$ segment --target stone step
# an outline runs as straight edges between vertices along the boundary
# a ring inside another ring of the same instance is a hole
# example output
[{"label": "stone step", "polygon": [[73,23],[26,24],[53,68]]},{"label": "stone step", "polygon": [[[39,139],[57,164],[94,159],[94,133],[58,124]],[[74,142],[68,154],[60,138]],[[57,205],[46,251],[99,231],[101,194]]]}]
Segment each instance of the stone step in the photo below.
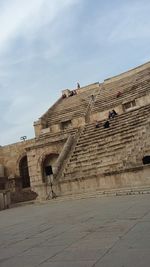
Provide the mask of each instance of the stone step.
[{"label": "stone step", "polygon": [[118,90],[110,92],[108,91],[103,92],[103,95],[102,93],[98,95],[96,99],[96,103],[99,103],[100,100],[102,103],[108,103],[109,101],[111,102],[112,100],[116,100],[118,102],[122,99],[129,96],[136,96],[138,93],[138,95],[142,93],[145,93],[148,89],[149,91],[149,85],[146,83],[142,85],[137,85],[136,87],[134,84],[134,90],[133,90],[131,85],[130,88],[126,88],[123,92],[122,90],[122,95],[118,98],[116,97]]},{"label": "stone step", "polygon": [[107,100],[105,96],[104,98],[100,97],[98,101],[98,98],[97,97],[95,104],[92,108],[92,112],[96,112],[97,110],[102,111],[108,108],[108,109],[112,107],[112,106],[116,106],[122,104],[125,100],[129,100],[129,102],[131,98],[138,98],[143,96],[147,94],[148,90],[149,92],[150,90],[149,88],[143,88],[138,92],[130,93],[126,94],[128,93],[124,93],[118,98],[116,98],[116,95],[110,97],[109,96]]},{"label": "stone step", "polygon": [[[72,163],[77,162],[75,163],[80,162],[84,162],[89,161],[87,162],[92,163],[92,159],[93,160],[97,158],[102,162],[106,160],[103,159],[111,157],[114,158],[112,157],[117,157],[117,156],[119,152],[123,152],[123,149],[125,152],[126,147],[122,145],[119,146],[121,147],[117,147],[112,150],[113,149],[108,150],[105,152],[97,151],[93,151],[93,153],[85,154],[80,154],[76,156],[72,157],[74,156],[71,157],[70,162],[68,162],[67,166],[72,166]],[[126,151],[126,155],[130,154],[132,152],[128,151],[128,154]],[[123,158],[125,156],[121,154]],[[130,149],[132,149],[131,146]]]},{"label": "stone step", "polygon": [[83,165],[81,169],[79,169],[79,166],[75,167],[72,169],[66,169],[68,170],[64,172],[64,178],[67,174],[68,175],[72,177],[84,177],[89,175],[93,176],[92,175],[96,174],[96,175],[100,173],[104,173],[105,171],[109,171],[116,170],[116,166],[118,168],[123,166],[122,162],[115,161],[117,162],[106,163],[102,165],[98,162],[95,163],[95,164],[84,166]]},{"label": "stone step", "polygon": [[95,147],[99,145],[99,148],[101,145],[101,147],[115,144],[115,142],[118,143],[116,142],[122,143],[127,140],[129,142],[135,140],[137,138],[135,134],[137,133],[135,132],[131,131],[126,133],[128,134],[126,136],[125,133],[122,136],[118,134],[116,135],[118,136],[114,137],[114,140],[111,140],[111,138],[112,136],[110,135],[104,138],[98,136],[98,137],[93,135],[93,139],[92,137],[80,140],[80,138],[76,146],[75,150],[77,151],[81,151],[83,148],[85,151],[86,147]]},{"label": "stone step", "polygon": [[140,187],[127,188],[111,189],[104,189],[102,190],[98,189],[94,191],[89,191],[71,194],[69,191],[65,194],[67,195],[60,195],[55,199],[48,200],[51,201],[56,202],[60,202],[68,200],[68,201],[73,200],[77,200],[91,198],[107,197],[111,196],[115,196],[117,197],[122,196],[133,195],[137,195],[150,194],[150,187],[142,187],[138,186]]},{"label": "stone step", "polygon": [[121,128],[114,127],[105,129],[103,128],[98,128],[92,127],[94,128],[90,131],[83,131],[83,134],[80,140],[80,142],[88,140],[92,140],[94,136],[96,136],[94,137],[100,139],[102,138],[106,140],[112,138],[110,137],[114,137],[111,139],[114,140],[116,138],[121,138],[126,134],[124,133],[130,134],[134,133],[138,130],[136,129],[142,130],[143,126],[145,126],[145,122],[141,122],[143,123],[139,124],[136,128],[136,124],[131,126],[127,125],[129,126],[119,127]]}]

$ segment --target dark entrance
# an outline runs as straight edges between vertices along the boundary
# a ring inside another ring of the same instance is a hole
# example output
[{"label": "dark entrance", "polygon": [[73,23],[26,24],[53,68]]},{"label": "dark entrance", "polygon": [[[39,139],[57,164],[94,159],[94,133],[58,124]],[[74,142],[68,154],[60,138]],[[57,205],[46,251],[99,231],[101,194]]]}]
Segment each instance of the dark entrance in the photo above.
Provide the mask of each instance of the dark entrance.
[{"label": "dark entrance", "polygon": [[148,156],[144,156],[142,160],[144,165],[149,164],[150,164],[150,155],[146,155]]},{"label": "dark entrance", "polygon": [[27,156],[24,156],[21,160],[19,165],[20,175],[22,182],[22,186],[23,188],[27,188],[30,187],[30,180],[28,168]]},{"label": "dark entrance", "polygon": [[47,155],[46,156],[42,163],[42,179],[44,183],[45,183],[47,179],[46,177],[52,175],[53,173],[53,167],[59,155],[57,154],[52,153]]}]

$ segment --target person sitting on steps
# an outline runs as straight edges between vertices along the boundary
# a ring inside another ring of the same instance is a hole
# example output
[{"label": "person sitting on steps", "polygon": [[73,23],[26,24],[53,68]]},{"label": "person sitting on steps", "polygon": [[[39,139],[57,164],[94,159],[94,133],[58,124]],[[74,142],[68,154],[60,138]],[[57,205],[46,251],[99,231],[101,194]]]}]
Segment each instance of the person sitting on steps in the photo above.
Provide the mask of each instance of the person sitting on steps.
[{"label": "person sitting on steps", "polygon": [[114,116],[119,115],[117,113],[113,108],[112,112]]},{"label": "person sitting on steps", "polygon": [[62,97],[63,99],[67,97],[65,93],[62,95]]},{"label": "person sitting on steps", "polygon": [[72,90],[69,94],[69,98],[70,97],[74,95],[74,92]]},{"label": "person sitting on steps", "polygon": [[123,94],[119,91],[116,96],[118,98]]},{"label": "person sitting on steps", "polygon": [[108,120],[103,124],[104,129],[105,128],[109,128],[110,124]]},{"label": "person sitting on steps", "polygon": [[108,117],[109,119],[114,118],[117,114],[117,113],[114,109],[111,111],[109,111]]}]

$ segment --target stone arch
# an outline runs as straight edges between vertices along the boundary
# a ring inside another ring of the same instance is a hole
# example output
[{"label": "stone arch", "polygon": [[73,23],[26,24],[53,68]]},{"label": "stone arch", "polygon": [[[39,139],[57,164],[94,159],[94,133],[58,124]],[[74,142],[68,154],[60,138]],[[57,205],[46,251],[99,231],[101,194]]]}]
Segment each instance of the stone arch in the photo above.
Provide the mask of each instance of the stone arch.
[{"label": "stone arch", "polygon": [[22,152],[24,153],[21,153],[17,159],[16,163],[16,167],[15,174],[18,178],[20,175],[19,165],[22,158],[27,155],[26,152]]},{"label": "stone arch", "polygon": [[48,167],[48,166],[53,170],[54,165],[58,158],[59,154],[59,152],[57,151],[50,151],[52,152],[43,153],[39,159],[38,162],[38,166],[40,167],[41,171],[42,181],[45,182],[46,182],[46,167]]},{"label": "stone arch", "polygon": [[22,186],[23,188],[27,188],[30,187],[30,179],[28,165],[27,155],[24,153],[19,159],[18,163],[19,175],[21,180]]}]

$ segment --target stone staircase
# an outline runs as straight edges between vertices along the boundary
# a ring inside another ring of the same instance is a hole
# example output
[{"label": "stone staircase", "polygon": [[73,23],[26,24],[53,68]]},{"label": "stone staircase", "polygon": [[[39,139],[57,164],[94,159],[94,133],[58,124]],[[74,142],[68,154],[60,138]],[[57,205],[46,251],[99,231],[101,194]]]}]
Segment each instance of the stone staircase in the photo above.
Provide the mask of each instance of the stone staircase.
[{"label": "stone staircase", "polygon": [[[80,138],[81,135],[83,131],[83,127],[80,127],[73,136],[73,134],[71,134],[71,137],[73,137],[71,146],[69,147],[69,151],[67,147],[67,155],[65,157],[61,163],[62,163],[61,168],[60,168],[58,173],[57,174],[56,176],[55,174],[55,184],[57,184],[57,183],[61,177],[61,175],[65,168],[68,161],[69,163],[70,159],[70,158],[72,154],[72,153],[74,150],[79,138]],[[63,153],[63,150],[62,151]],[[57,162],[56,163],[57,165]]]},{"label": "stone staircase", "polygon": [[130,156],[134,157],[135,161],[132,160],[132,167],[136,167],[141,164],[142,166],[142,157],[140,163],[136,162],[137,150],[134,149],[138,142],[140,144],[139,139],[143,143],[142,137],[144,138],[143,134],[148,122],[148,118],[150,111],[150,105],[148,105],[128,112],[123,114],[119,115],[110,121],[110,128],[104,130],[103,125],[104,121],[100,121],[100,128],[95,128],[94,123],[87,124],[84,129],[76,145],[68,163],[67,164],[60,180],[72,181],[76,179],[88,179],[93,177],[97,177],[102,174],[108,175],[111,173],[121,171],[125,171]]}]

